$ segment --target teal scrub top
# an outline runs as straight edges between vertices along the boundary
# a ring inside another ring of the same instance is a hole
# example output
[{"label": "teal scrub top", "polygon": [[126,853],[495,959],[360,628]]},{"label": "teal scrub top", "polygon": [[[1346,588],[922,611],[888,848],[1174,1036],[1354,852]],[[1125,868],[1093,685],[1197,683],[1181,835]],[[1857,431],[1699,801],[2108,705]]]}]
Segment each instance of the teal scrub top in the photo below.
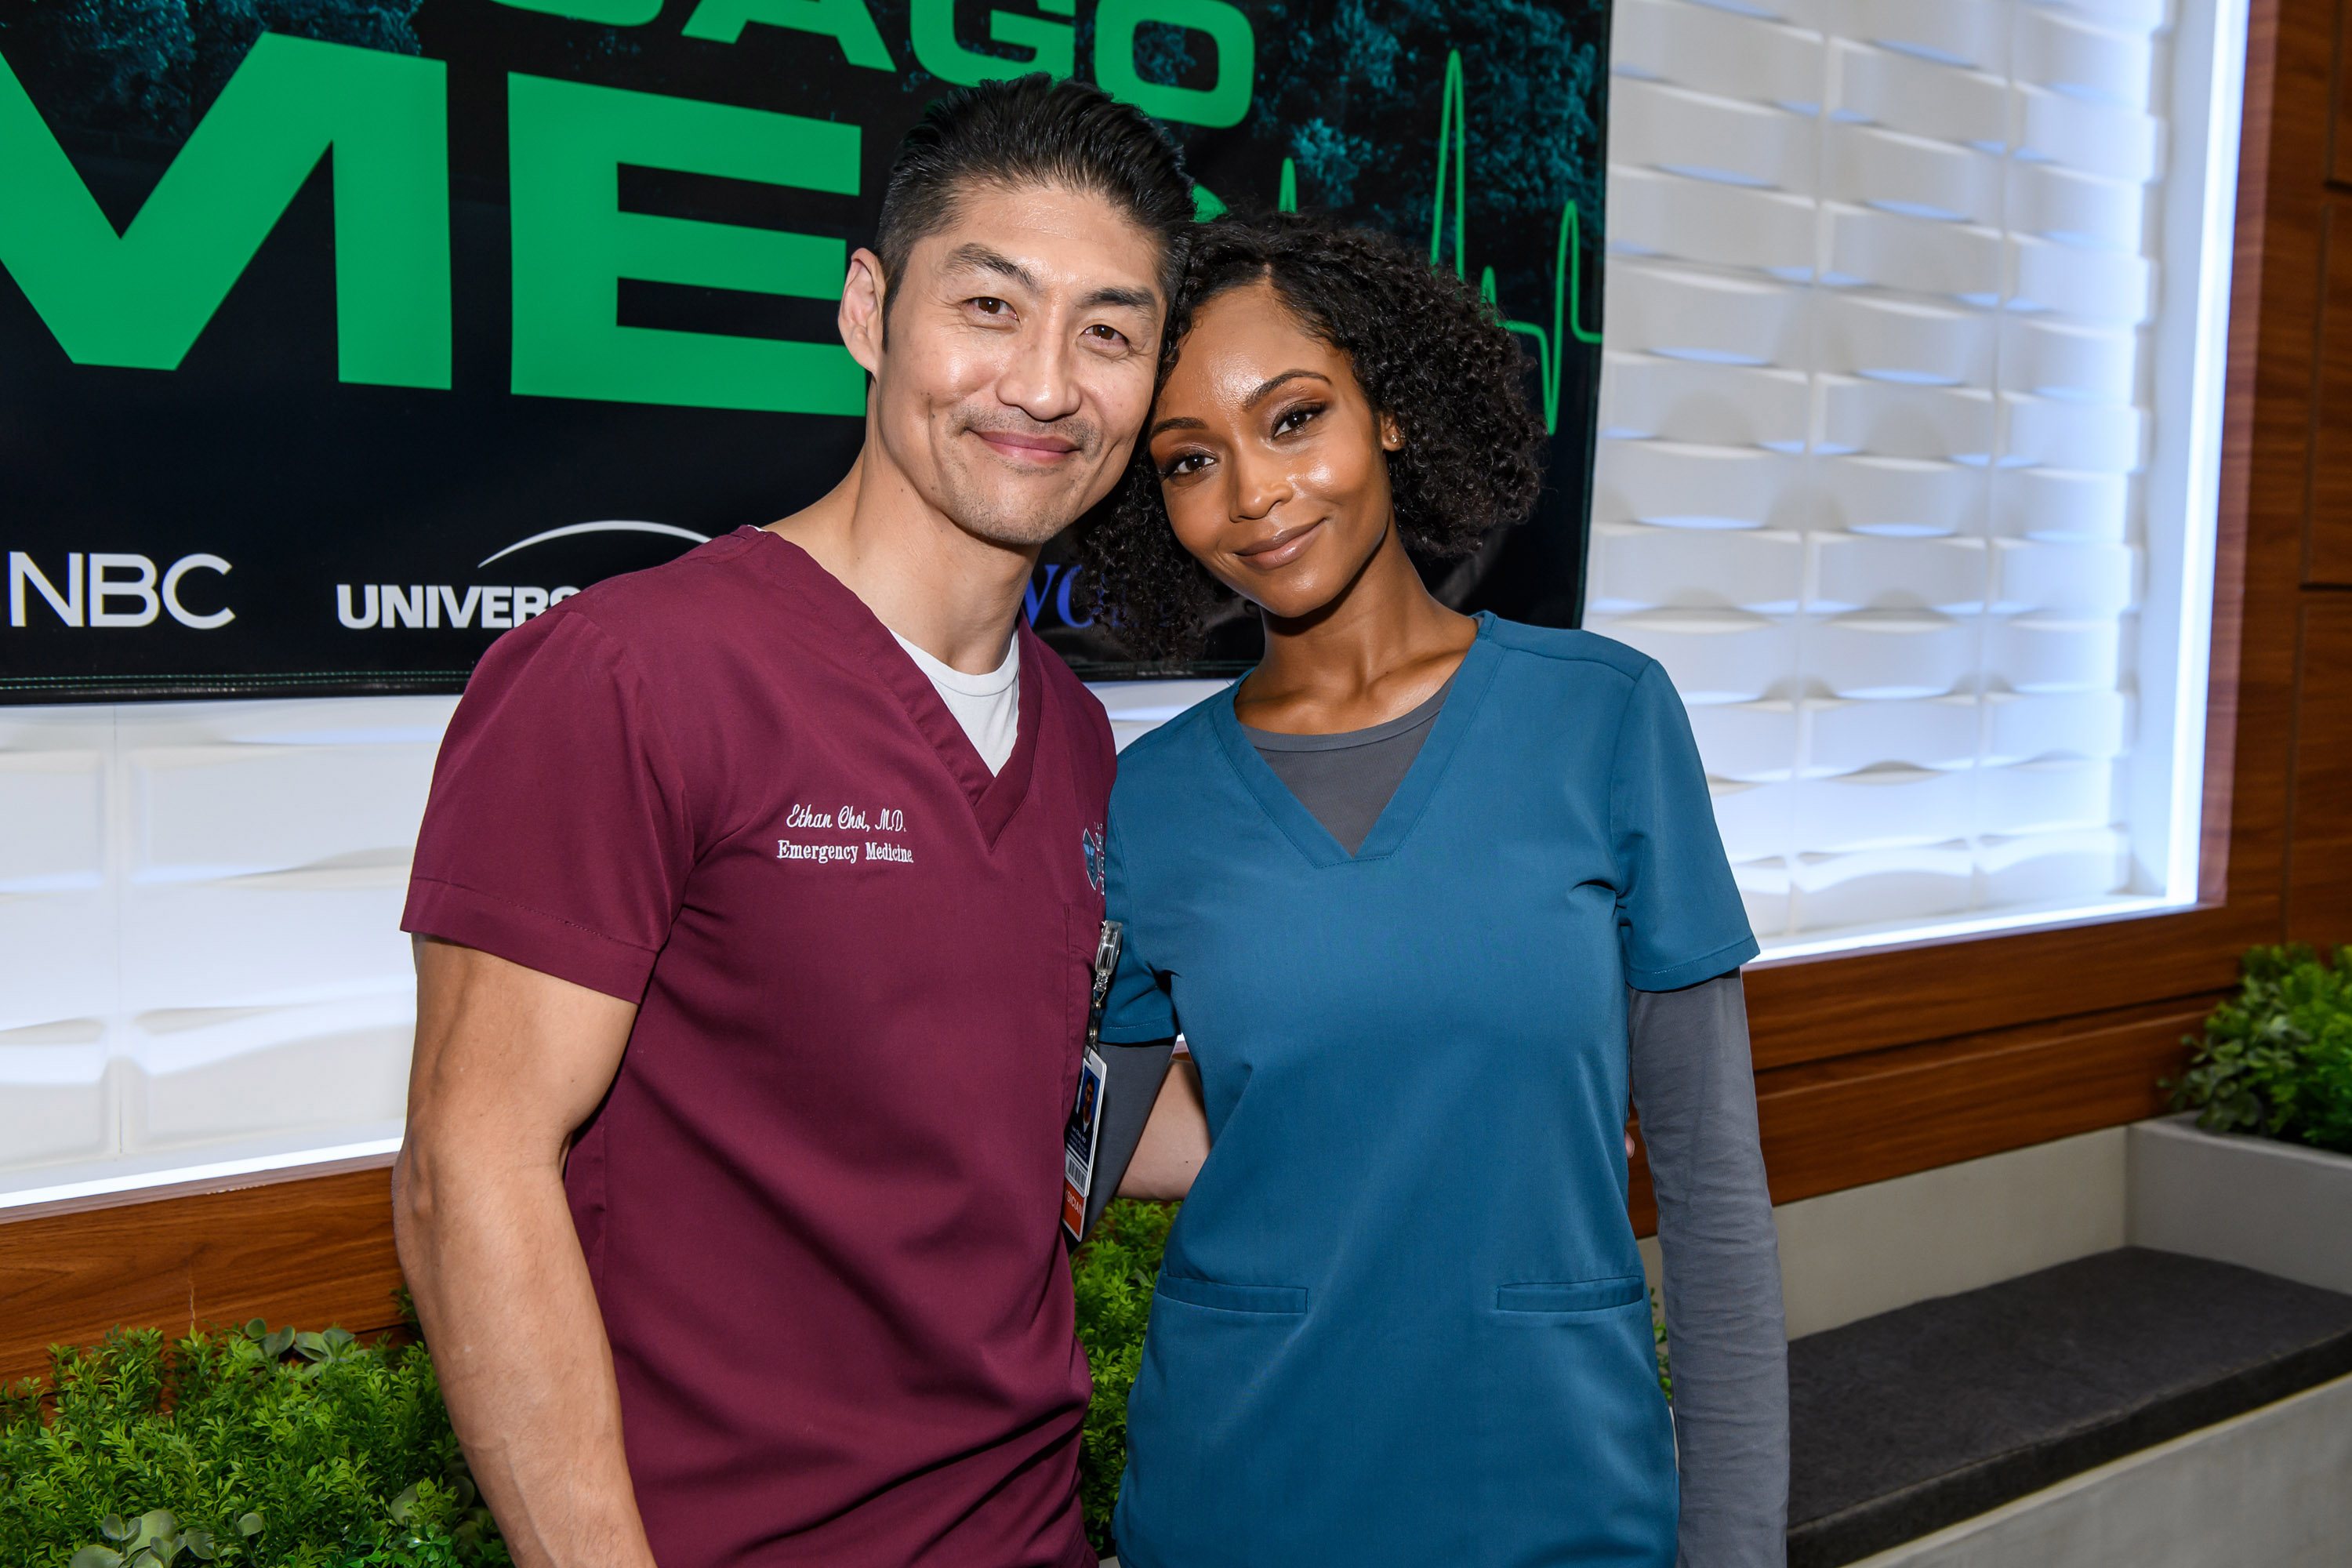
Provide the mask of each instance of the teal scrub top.
[{"label": "teal scrub top", "polygon": [[1294,1568],[1300,1563],[1672,1565],[1675,1557],[1676,1473],[1640,1260],[1627,1214],[1627,986],[1670,991],[1731,970],[1756,954],[1681,701],[1654,660],[1601,637],[1484,617],[1423,751],[1352,858],[1255,753],[1224,691],[1134,743],[1122,757],[1108,818],[1106,897],[1128,932],[1102,1034],[1111,1043],[1185,1036],[1201,1073],[1213,1146],[1170,1237],[1128,1419],[1129,1455],[1114,1527],[1125,1568]]}]

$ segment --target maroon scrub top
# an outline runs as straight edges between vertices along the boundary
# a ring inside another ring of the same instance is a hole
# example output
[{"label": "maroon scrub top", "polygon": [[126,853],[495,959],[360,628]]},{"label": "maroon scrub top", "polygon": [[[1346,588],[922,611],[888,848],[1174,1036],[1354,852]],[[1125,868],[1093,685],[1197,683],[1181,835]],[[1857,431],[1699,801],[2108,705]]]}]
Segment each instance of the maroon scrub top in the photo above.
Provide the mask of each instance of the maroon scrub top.
[{"label": "maroon scrub top", "polygon": [[747,527],[658,568],[597,584],[499,639],[476,669],[442,745],[403,924],[640,1005],[618,1077],[569,1155],[564,1184],[614,1352],[628,1462],[652,1548],[665,1568],[1090,1566],[1075,1488],[1081,1421],[1089,1389],[1059,1232],[1063,1132],[1081,1060],[1089,965],[1104,906],[1095,861],[1115,760],[1105,713],[1063,663],[1023,626],[1018,744],[993,777],[928,680],[865,605],[794,544]]}]

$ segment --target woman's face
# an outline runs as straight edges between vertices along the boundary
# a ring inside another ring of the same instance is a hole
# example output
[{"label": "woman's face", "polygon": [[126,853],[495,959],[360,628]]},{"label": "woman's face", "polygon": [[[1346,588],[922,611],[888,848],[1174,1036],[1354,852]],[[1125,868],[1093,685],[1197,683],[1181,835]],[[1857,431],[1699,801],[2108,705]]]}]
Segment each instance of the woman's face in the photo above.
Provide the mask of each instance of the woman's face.
[{"label": "woman's face", "polygon": [[1347,356],[1302,330],[1266,282],[1222,294],[1196,314],[1153,412],[1148,447],[1177,538],[1214,576],[1279,619],[1300,618],[1324,609],[1352,583],[1391,532],[1392,505],[1384,453],[1401,446],[1399,427],[1368,403]]}]

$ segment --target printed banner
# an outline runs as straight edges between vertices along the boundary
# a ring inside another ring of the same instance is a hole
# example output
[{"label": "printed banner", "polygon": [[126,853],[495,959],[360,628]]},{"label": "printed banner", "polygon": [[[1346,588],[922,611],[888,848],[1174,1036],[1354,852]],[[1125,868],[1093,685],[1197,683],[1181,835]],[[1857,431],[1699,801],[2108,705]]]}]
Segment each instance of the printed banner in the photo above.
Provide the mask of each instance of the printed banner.
[{"label": "printed banner", "polygon": [[[1598,367],[1607,6],[1571,0],[0,0],[0,540],[8,574],[0,701],[457,690],[490,639],[589,584],[808,504],[845,473],[862,438],[863,379],[833,327],[848,251],[870,241],[883,179],[903,130],[944,86],[1041,68],[1095,80],[1169,124],[1203,189],[1202,207],[1305,205],[1391,229],[1479,284],[1526,345],[1528,385],[1553,433],[1548,488],[1536,517],[1435,581],[1448,603],[1560,626],[1578,616]],[[1090,678],[1145,674],[1084,610],[1084,589],[1051,546],[1026,602],[1038,630]],[[1254,619],[1220,626],[1208,668],[1237,669],[1256,652]]]}]

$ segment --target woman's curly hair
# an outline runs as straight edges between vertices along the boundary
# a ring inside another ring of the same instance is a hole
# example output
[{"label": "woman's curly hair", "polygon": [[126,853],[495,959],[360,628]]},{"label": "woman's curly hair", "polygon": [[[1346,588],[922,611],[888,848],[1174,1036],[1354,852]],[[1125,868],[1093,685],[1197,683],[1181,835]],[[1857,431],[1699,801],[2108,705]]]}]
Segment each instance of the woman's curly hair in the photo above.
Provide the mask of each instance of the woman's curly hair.
[{"label": "woman's curly hair", "polygon": [[[1524,519],[1539,491],[1544,427],[1527,405],[1522,353],[1496,315],[1463,280],[1436,268],[1383,233],[1285,213],[1245,219],[1223,215],[1196,231],[1163,346],[1158,378],[1163,386],[1192,321],[1206,304],[1235,289],[1266,280],[1305,331],[1347,355],[1371,407],[1392,417],[1404,438],[1387,462],[1399,534],[1417,558],[1444,559],[1470,554],[1492,529]],[[1231,595],[1176,542],[1146,443],[1139,439],[1130,468],[1109,500],[1088,515],[1074,537],[1076,553],[1101,613],[1138,658],[1164,660],[1197,656],[1213,613]]]}]

